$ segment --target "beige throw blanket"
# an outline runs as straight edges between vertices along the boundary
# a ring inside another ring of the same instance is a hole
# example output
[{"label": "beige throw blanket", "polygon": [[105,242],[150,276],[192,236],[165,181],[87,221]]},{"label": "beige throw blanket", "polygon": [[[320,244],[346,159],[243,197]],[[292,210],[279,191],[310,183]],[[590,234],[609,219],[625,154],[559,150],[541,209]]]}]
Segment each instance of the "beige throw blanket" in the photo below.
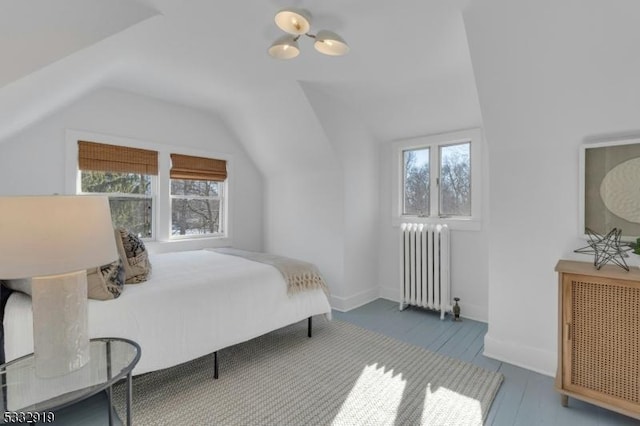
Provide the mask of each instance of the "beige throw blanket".
[{"label": "beige throw blanket", "polygon": [[281,256],[264,253],[254,252],[230,248],[222,248],[218,249],[209,249],[219,253],[242,257],[254,261],[270,265],[278,269],[286,281],[288,294],[294,294],[306,290],[321,288],[328,297],[329,293],[328,288],[322,276],[317,268],[314,264]]}]

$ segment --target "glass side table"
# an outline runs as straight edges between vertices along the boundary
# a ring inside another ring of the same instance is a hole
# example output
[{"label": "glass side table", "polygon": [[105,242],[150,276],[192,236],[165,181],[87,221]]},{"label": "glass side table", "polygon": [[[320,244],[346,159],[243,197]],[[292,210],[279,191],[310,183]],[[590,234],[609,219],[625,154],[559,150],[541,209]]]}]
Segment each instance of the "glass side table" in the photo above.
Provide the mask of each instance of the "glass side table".
[{"label": "glass side table", "polygon": [[14,420],[7,417],[7,413],[19,417],[22,422],[34,422],[51,423],[53,419],[52,412],[64,408],[106,389],[109,402],[109,425],[113,425],[112,400],[112,385],[126,376],[126,425],[131,426],[132,384],[132,371],[140,358],[141,350],[138,344],[128,339],[116,338],[98,338],[90,340],[90,360],[84,367],[63,376],[50,378],[41,378],[36,375],[33,353],[14,360],[0,366],[0,377],[3,409],[6,424]]}]

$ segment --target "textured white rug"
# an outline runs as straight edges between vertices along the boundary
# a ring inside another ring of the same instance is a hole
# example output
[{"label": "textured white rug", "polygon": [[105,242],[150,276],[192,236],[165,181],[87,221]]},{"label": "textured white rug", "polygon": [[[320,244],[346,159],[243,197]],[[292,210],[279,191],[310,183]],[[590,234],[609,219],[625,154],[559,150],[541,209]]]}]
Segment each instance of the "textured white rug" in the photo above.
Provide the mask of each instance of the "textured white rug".
[{"label": "textured white rug", "polygon": [[[314,322],[314,336],[310,339],[306,337],[306,321],[302,322],[219,352],[220,378],[213,380],[213,356],[207,356],[176,367],[135,377],[133,385],[133,422],[135,426],[158,425],[410,425],[481,425],[503,379],[502,375],[461,361],[445,357],[341,321],[328,322],[319,319]],[[114,401],[121,418],[123,414],[124,385],[117,385],[114,390]]]}]

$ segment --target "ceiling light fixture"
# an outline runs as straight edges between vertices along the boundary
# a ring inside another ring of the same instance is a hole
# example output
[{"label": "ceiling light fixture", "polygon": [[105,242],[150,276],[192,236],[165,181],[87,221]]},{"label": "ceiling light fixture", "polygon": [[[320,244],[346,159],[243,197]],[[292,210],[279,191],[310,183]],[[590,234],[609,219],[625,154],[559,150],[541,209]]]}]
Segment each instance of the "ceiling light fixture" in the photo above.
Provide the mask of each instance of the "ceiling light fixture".
[{"label": "ceiling light fixture", "polygon": [[273,57],[277,59],[290,59],[299,55],[300,51],[298,45],[299,38],[303,35],[315,39],[314,46],[317,51],[326,55],[333,56],[342,56],[349,52],[349,47],[342,37],[334,32],[326,30],[320,30],[316,35],[309,33],[311,24],[311,15],[307,10],[292,8],[280,10],[275,16],[275,22],[277,26],[288,34],[277,39],[268,49],[268,53]]},{"label": "ceiling light fixture", "polygon": [[268,51],[271,56],[278,59],[290,59],[295,57],[299,55],[300,51],[298,47],[297,39],[290,35],[285,35],[276,40],[271,46]]},{"label": "ceiling light fixture", "polygon": [[320,30],[316,36],[314,46],[316,50],[324,54],[334,56],[340,56],[348,53],[349,47],[343,38],[334,32],[326,30]]},{"label": "ceiling light fixture", "polygon": [[278,12],[275,16],[275,22],[278,27],[289,34],[300,35],[307,33],[310,29],[310,25],[311,17],[309,12],[303,9],[293,9],[285,9]]}]

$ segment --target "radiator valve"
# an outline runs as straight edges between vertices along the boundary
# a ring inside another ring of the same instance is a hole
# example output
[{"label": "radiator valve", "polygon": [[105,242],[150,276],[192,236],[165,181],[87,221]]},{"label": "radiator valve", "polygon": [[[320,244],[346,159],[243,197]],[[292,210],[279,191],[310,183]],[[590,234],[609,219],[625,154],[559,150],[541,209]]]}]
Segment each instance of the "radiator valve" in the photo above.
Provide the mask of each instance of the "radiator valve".
[{"label": "radiator valve", "polygon": [[453,307],[454,321],[461,321],[460,316],[460,312],[461,310],[459,304],[458,306],[458,301],[460,301],[460,298],[456,297],[454,297],[454,299],[455,303]]}]

